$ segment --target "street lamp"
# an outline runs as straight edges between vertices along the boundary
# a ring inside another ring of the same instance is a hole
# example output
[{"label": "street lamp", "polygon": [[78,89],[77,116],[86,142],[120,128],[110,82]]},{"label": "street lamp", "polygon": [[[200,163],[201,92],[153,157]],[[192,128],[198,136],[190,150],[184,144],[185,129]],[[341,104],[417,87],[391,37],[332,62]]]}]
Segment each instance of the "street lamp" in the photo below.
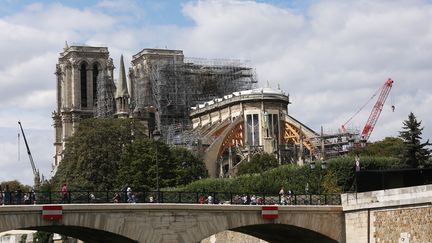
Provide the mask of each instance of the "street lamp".
[{"label": "street lamp", "polygon": [[[327,169],[327,165],[326,161],[321,161],[320,167],[319,178],[318,194],[320,194],[321,190],[322,171],[326,170]],[[313,161],[311,162],[310,163],[310,168],[311,170],[315,170],[316,166],[315,162]]]},{"label": "street lamp", "polygon": [[[155,144],[156,160],[156,188],[159,194],[160,187],[159,189],[159,177],[158,160],[158,147],[157,143]],[[161,137],[161,134],[159,130],[154,130],[152,136],[153,134],[153,140],[157,142]]]}]

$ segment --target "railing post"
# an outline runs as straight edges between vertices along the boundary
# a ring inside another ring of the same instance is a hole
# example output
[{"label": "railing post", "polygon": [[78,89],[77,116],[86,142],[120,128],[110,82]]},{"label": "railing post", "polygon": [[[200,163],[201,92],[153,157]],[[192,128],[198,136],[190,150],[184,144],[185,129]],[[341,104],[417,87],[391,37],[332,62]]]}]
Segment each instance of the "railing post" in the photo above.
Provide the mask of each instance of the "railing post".
[{"label": "railing post", "polygon": [[295,193],[294,198],[294,205],[297,205],[297,195]]},{"label": "railing post", "polygon": [[178,203],[181,203],[181,192],[179,192],[179,198],[178,196],[179,200],[178,198]]},{"label": "railing post", "polygon": [[312,194],[309,194],[309,205],[312,205]]},{"label": "railing post", "polygon": [[233,203],[233,199],[232,192],[230,192],[230,202],[231,206]]},{"label": "railing post", "polygon": [[163,203],[164,203],[163,192],[162,191],[158,191],[158,192],[160,195],[160,200],[161,198],[160,202]]},{"label": "railing post", "polygon": [[199,204],[199,192],[196,192],[196,203]]}]

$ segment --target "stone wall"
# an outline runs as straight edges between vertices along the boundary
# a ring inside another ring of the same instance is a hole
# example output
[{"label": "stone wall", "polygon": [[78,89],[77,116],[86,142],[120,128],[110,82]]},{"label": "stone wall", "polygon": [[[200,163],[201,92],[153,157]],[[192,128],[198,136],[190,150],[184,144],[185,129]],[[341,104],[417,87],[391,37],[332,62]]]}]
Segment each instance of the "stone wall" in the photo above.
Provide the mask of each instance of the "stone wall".
[{"label": "stone wall", "polygon": [[345,215],[346,243],[369,242],[398,242],[402,243],[417,242],[432,242],[432,185],[423,185],[425,186],[408,187],[396,189],[367,192],[354,194],[354,193],[342,195],[342,204]]},{"label": "stone wall", "polygon": [[386,210],[373,212],[373,221],[372,228],[374,232],[373,238],[375,239],[375,242],[432,242],[432,206],[423,206],[425,207],[406,208],[390,210]]}]

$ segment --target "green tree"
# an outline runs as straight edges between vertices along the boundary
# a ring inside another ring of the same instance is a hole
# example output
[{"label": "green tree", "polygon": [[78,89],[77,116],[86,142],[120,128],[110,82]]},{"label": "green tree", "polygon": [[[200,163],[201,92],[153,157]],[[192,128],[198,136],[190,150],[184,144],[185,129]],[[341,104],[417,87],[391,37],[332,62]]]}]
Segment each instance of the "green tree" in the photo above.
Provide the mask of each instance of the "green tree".
[{"label": "green tree", "polygon": [[172,158],[176,165],[175,182],[176,185],[185,185],[193,181],[208,177],[208,172],[207,172],[205,164],[200,160],[189,150],[185,148],[181,147],[172,147],[171,152]]},{"label": "green tree", "polygon": [[408,165],[415,168],[419,166],[426,166],[432,152],[426,147],[431,145],[428,139],[425,143],[421,143],[423,126],[421,128],[421,121],[417,121],[417,119],[413,113],[411,112],[408,117],[408,120],[403,121],[403,129],[400,133],[400,138],[404,141],[404,146],[402,150],[402,160]]},{"label": "green tree", "polygon": [[257,173],[261,173],[270,169],[278,167],[279,165],[277,158],[274,155],[266,153],[261,153],[253,155],[249,162],[245,161],[242,162],[239,167],[238,174],[238,175],[249,174]]},{"label": "green tree", "polygon": [[157,183],[159,183],[159,188],[170,187],[187,184],[198,179],[207,177],[207,172],[204,163],[195,156],[187,149],[179,147],[171,147],[159,141],[155,141],[151,139],[140,139],[127,146],[120,162],[117,180],[117,187],[121,187],[127,184],[131,186],[136,190],[153,190],[157,188]]},{"label": "green tree", "polygon": [[91,189],[100,190],[113,189],[117,174],[118,165],[125,147],[130,144],[135,140],[146,136],[145,128],[139,121],[128,119],[117,119],[95,118],[81,121],[74,133],[67,142],[67,145],[64,152],[64,157],[53,180],[53,187],[58,189],[63,182],[67,182],[70,188],[79,189]]},{"label": "green tree", "polygon": [[387,137],[383,140],[374,142],[369,144],[364,148],[360,151],[360,156],[369,156],[384,157],[388,157],[399,158],[400,156],[400,152],[402,149],[404,145],[403,140],[400,138],[391,137]]},{"label": "green tree", "polygon": [[4,181],[0,183],[0,187],[3,191],[4,190],[7,188],[12,192],[17,190],[19,187],[23,192],[27,192],[30,191],[32,187],[27,185],[25,185],[16,180],[12,180],[14,181]]}]

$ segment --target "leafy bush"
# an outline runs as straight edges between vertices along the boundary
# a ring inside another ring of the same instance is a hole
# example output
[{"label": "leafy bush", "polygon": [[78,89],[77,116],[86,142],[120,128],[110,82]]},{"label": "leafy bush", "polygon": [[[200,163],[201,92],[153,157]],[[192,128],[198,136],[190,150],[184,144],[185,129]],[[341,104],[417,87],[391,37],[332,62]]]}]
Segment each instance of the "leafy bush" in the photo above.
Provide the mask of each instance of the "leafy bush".
[{"label": "leafy bush", "polygon": [[[308,185],[308,193],[338,193],[352,190],[355,176],[355,160],[354,155],[332,159],[327,162],[327,170],[322,170],[319,162],[314,170],[310,169],[308,165],[301,166],[295,165],[283,165],[273,169],[260,173],[241,175],[234,178],[209,178],[193,182],[183,187],[177,188],[183,191],[230,192],[236,193],[251,192],[256,192],[277,193],[282,186],[287,190],[291,190],[297,194],[301,194],[306,193],[306,185]],[[379,169],[402,168],[404,165],[396,158],[374,157],[361,157],[361,169]]]}]

